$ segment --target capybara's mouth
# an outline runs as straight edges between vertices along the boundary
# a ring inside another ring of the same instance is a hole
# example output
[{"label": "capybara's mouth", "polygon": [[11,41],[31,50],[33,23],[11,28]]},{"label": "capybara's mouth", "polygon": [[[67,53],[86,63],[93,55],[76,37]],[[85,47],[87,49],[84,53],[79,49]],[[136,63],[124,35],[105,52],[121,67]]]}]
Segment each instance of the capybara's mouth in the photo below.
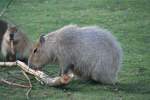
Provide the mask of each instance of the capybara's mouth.
[{"label": "capybara's mouth", "polygon": [[28,66],[33,69],[36,70],[42,70],[42,67],[36,66],[30,63],[28,63]]},{"label": "capybara's mouth", "polygon": [[31,69],[37,70],[35,71],[42,70],[42,67],[34,67]]}]

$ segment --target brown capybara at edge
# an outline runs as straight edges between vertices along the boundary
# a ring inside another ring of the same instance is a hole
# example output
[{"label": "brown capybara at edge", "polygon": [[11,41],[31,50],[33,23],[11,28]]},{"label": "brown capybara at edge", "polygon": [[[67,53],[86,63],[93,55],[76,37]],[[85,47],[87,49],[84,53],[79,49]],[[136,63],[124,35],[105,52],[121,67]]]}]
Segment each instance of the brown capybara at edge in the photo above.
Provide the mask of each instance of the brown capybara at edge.
[{"label": "brown capybara at edge", "polygon": [[14,61],[19,60],[28,62],[27,61],[30,48],[31,50],[31,45],[32,45],[28,38],[27,38],[26,34],[25,34],[18,29],[18,28],[14,26],[12,27],[13,26],[8,26],[8,28],[3,37],[2,41],[1,50],[2,54],[6,59],[8,61]]},{"label": "brown capybara at edge", "polygon": [[0,20],[0,51],[1,49],[1,45],[3,36],[5,33],[8,27],[8,25],[6,21],[2,20]]}]

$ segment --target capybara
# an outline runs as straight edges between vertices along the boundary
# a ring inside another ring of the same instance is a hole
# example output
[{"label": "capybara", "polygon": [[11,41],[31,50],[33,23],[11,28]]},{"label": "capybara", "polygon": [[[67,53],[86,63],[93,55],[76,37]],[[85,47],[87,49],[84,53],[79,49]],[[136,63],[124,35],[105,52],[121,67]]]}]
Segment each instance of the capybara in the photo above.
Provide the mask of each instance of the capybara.
[{"label": "capybara", "polygon": [[6,61],[12,61],[19,60],[28,62],[27,61],[29,53],[29,51],[31,48],[31,43],[27,37],[26,34],[25,34],[19,30],[16,26],[11,26],[9,25],[7,30],[4,35],[2,39],[1,51],[3,56],[6,58]]},{"label": "capybara", "polygon": [[80,27],[76,25],[67,25],[62,28],[57,30],[53,32],[51,32],[44,36],[41,36],[38,42],[34,47],[29,57],[28,62],[29,66],[33,68],[36,67],[40,67],[43,65],[50,63],[56,59],[58,62],[62,70],[63,70],[70,67],[74,74],[78,76],[82,79],[88,80],[92,80],[106,84],[114,84],[116,81],[117,75],[119,70],[121,66],[122,56],[122,50],[120,45],[117,41],[115,37],[108,31],[97,26],[94,26]]}]

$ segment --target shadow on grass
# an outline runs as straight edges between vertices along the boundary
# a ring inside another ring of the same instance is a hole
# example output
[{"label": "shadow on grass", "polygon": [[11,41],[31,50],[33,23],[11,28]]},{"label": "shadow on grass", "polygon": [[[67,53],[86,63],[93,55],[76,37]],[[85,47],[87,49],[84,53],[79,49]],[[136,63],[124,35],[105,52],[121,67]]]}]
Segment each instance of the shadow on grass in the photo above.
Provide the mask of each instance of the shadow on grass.
[{"label": "shadow on grass", "polygon": [[92,91],[94,92],[99,91],[120,92],[132,93],[137,94],[150,94],[150,84],[147,82],[141,81],[139,80],[138,82],[126,83],[118,83],[115,85],[105,85],[97,82],[91,81],[78,81],[76,80],[65,86],[60,86],[55,88],[65,91],[74,92],[84,92],[93,90]]},{"label": "shadow on grass", "polygon": [[150,94],[150,84],[146,83],[142,81],[135,83],[120,83],[115,86],[116,87],[117,87],[119,91],[123,91],[129,93],[143,94]]}]

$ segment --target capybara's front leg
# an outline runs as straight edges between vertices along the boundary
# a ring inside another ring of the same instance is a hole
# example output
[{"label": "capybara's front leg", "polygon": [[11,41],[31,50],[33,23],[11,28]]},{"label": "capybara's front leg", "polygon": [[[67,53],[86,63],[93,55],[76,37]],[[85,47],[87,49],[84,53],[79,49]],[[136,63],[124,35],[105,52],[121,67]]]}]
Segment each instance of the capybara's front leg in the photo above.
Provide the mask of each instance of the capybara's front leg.
[{"label": "capybara's front leg", "polygon": [[74,69],[74,65],[72,64],[68,64],[68,65],[60,67],[61,68],[59,74],[59,76],[61,76],[65,74],[68,74],[70,70],[72,73]]},{"label": "capybara's front leg", "polygon": [[74,69],[74,65],[72,64],[68,64],[65,68],[63,72],[63,74],[67,74],[71,71],[72,73]]}]

